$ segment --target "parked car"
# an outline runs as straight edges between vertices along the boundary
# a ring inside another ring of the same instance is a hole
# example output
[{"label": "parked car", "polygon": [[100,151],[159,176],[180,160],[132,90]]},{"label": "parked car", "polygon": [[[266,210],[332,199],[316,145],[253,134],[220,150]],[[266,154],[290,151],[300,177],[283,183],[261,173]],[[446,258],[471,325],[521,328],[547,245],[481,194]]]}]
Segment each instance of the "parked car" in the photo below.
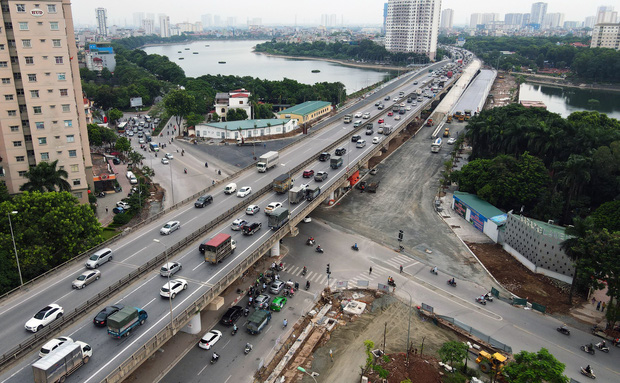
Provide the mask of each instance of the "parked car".
[{"label": "parked car", "polygon": [[210,195],[203,195],[197,199],[194,205],[198,208],[202,208],[206,206],[207,204],[211,204],[213,201],[213,197]]},{"label": "parked car", "polygon": [[118,201],[116,204],[117,207],[121,207],[125,210],[127,210],[131,207],[130,206],[127,202],[123,201]]},{"label": "parked car", "polygon": [[99,279],[101,275],[101,271],[94,269],[96,270],[89,270],[84,272],[77,277],[72,283],[72,287],[76,289],[81,289],[95,281]]},{"label": "parked car", "polygon": [[222,332],[218,330],[211,330],[205,334],[201,339],[199,342],[198,346],[203,349],[209,350],[220,340],[222,336]]},{"label": "parked car", "polygon": [[25,326],[26,330],[30,331],[35,333],[40,330],[45,326],[58,319],[63,315],[64,311],[60,305],[56,304],[50,304],[42,309],[34,315],[31,319],[26,322]]},{"label": "parked car", "polygon": [[327,179],[328,177],[328,173],[323,171],[319,171],[314,177],[314,180],[318,182],[321,182]]},{"label": "parked car", "polygon": [[160,234],[164,235],[168,235],[177,230],[180,228],[180,222],[178,221],[168,221],[160,230]]},{"label": "parked car", "polygon": [[240,188],[238,192],[237,193],[237,197],[244,197],[250,194],[252,190],[251,187],[247,186]]},{"label": "parked car", "polygon": [[229,308],[226,312],[221,318],[220,322],[222,325],[229,326],[233,325],[243,314],[244,308],[241,306],[236,305]]},{"label": "parked car", "polygon": [[160,291],[160,296],[166,298],[170,298],[174,299],[178,293],[182,291],[187,289],[188,285],[187,281],[183,279],[173,279],[163,285]]},{"label": "parked car", "polygon": [[303,178],[311,178],[314,174],[314,170],[305,170],[303,173]]},{"label": "parked car", "polygon": [[117,312],[124,308],[124,305],[120,304],[114,304],[116,305],[107,306],[97,314],[93,320],[93,323],[97,326],[99,326],[103,327],[107,325],[107,318]]},{"label": "parked car", "polygon": [[249,215],[253,215],[259,212],[260,211],[260,207],[257,205],[249,205],[246,209],[246,214]]},{"label": "parked car", "polygon": [[40,350],[39,355],[39,357],[43,357],[47,355],[55,349],[66,342],[73,342],[72,338],[64,336],[60,336],[62,337],[55,338],[51,340],[44,344]]},{"label": "parked car", "polygon": [[174,262],[169,262],[164,264],[160,269],[160,275],[164,277],[172,276],[172,275],[176,273],[182,269],[182,266],[180,262],[172,261]]}]

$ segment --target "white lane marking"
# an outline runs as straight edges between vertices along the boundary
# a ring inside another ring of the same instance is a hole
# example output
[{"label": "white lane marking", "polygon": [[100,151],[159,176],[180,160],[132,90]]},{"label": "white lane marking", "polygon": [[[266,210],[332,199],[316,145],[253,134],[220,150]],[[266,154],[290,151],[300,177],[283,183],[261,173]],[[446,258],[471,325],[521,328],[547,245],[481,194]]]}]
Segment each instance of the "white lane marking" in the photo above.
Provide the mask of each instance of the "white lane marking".
[{"label": "white lane marking", "polygon": [[118,302],[119,302],[125,299],[130,295],[135,292],[136,292],[153,279],[160,274],[157,274],[148,279],[142,284],[135,289],[134,289],[126,295],[121,298]]}]

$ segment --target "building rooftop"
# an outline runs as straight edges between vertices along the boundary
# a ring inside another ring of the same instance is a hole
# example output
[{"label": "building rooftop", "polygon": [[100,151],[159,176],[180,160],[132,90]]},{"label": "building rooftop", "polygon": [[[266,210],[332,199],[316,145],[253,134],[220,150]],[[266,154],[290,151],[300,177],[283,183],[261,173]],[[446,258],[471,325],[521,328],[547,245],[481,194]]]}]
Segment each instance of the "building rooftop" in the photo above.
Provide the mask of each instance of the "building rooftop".
[{"label": "building rooftop", "polygon": [[281,111],[278,113],[279,115],[292,114],[300,115],[304,116],[330,105],[331,103],[323,101],[308,101],[303,103]]},{"label": "building rooftop", "polygon": [[289,122],[292,119],[256,119],[254,120],[245,120],[222,122],[212,123],[208,123],[200,124],[212,127],[222,129],[226,129],[230,131],[240,130],[258,129],[283,125]]},{"label": "building rooftop", "polygon": [[521,100],[520,103],[523,106],[527,108],[531,108],[534,107],[546,109],[547,108],[543,101],[537,101]]},{"label": "building rooftop", "polygon": [[[473,210],[474,210],[488,219],[502,215],[506,214],[502,211],[486,201],[483,200],[476,195],[464,192],[455,191],[454,196],[466,204]],[[494,222],[499,223],[498,220],[493,220]]]}]

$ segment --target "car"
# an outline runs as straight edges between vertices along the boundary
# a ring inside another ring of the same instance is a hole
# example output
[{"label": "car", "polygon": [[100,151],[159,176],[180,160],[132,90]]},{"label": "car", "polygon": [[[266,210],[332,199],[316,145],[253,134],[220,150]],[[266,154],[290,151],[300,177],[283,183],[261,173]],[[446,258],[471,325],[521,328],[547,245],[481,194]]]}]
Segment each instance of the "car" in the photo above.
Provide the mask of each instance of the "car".
[{"label": "car", "polygon": [[25,325],[25,329],[34,333],[40,330],[45,326],[49,324],[55,320],[60,318],[64,314],[64,310],[58,304],[52,303],[42,309],[34,315],[31,319],[27,321]]},{"label": "car", "polygon": [[232,230],[238,231],[243,229],[241,228],[246,225],[248,222],[242,219],[237,219],[235,220],[234,220],[231,226]]},{"label": "car", "polygon": [[116,206],[121,207],[126,210],[127,210],[131,207],[130,206],[127,202],[123,201],[118,201],[116,204]]},{"label": "car", "polygon": [[121,160],[119,158],[115,157],[112,160],[114,165],[118,165],[121,164]]},{"label": "car", "polygon": [[314,170],[305,170],[303,173],[303,178],[310,178],[314,176]]},{"label": "car", "polygon": [[98,270],[90,270],[84,272],[77,277],[72,283],[72,287],[76,289],[81,289],[95,281],[99,279],[102,273]]},{"label": "car", "polygon": [[364,113],[362,117],[364,118],[362,119],[369,119],[370,117],[370,113],[366,112],[368,113]]},{"label": "car", "polygon": [[112,250],[109,248],[104,248],[97,251],[90,256],[88,260],[85,264],[86,268],[91,269],[97,268],[104,263],[112,260],[113,254]]},{"label": "car", "polygon": [[287,298],[282,296],[279,296],[274,298],[269,308],[273,311],[281,311],[284,306],[287,302]]},{"label": "car", "polygon": [[361,136],[359,135],[354,135],[351,137],[351,141],[354,142],[356,142],[361,139]]},{"label": "car", "polygon": [[302,222],[306,223],[310,223],[312,221],[311,217],[307,216],[308,217],[304,217],[302,220]]},{"label": "car", "polygon": [[172,160],[174,158],[172,153],[166,153],[165,155],[165,159],[166,157],[167,159]]},{"label": "car", "polygon": [[378,124],[383,124],[384,123],[384,119],[379,119],[378,122]]},{"label": "car", "polygon": [[169,160],[166,158],[162,158],[161,161],[162,164],[169,164]]},{"label": "car", "polygon": [[362,117],[362,112],[357,112],[354,116],[355,118],[359,118]]},{"label": "car", "polygon": [[447,144],[451,145],[455,143],[456,142],[456,138],[452,137],[448,139]]},{"label": "car", "polygon": [[127,136],[131,137],[134,136],[134,132],[132,131],[128,131],[127,134]]},{"label": "car", "polygon": [[194,205],[194,206],[198,208],[202,208],[206,206],[204,205],[211,204],[213,201],[213,197],[210,195],[203,195],[197,199]]},{"label": "car", "polygon": [[406,101],[408,102],[406,103],[410,103],[408,104],[412,103],[413,100],[410,98],[409,97]]},{"label": "car", "polygon": [[314,177],[314,180],[318,182],[321,182],[327,179],[328,177],[328,173],[323,171],[319,171]]},{"label": "car", "polygon": [[247,186],[240,188],[238,192],[237,193],[237,197],[244,197],[250,194],[252,191],[251,187]]},{"label": "car", "polygon": [[378,134],[383,134],[383,127],[379,127],[377,131]]},{"label": "car", "polygon": [[254,306],[257,308],[265,308],[267,307],[269,303],[270,297],[268,294],[261,294],[254,299]]},{"label": "car", "polygon": [[262,223],[258,222],[254,222],[254,223],[243,225],[242,230],[244,235],[252,235],[256,232],[260,230],[262,227]]},{"label": "car", "polygon": [[183,279],[173,279],[163,285],[160,291],[160,296],[165,298],[169,298],[174,299],[178,293],[182,291],[187,289],[188,285],[187,281]]},{"label": "car", "polygon": [[254,215],[254,214],[259,212],[260,211],[260,207],[257,205],[249,205],[246,209],[246,211],[245,211],[247,215]]},{"label": "car", "polygon": [[199,347],[206,350],[209,350],[220,340],[222,336],[222,332],[218,330],[213,329],[206,333],[201,339],[198,344]]},{"label": "car", "polygon": [[389,101],[390,99],[390,95],[386,95],[384,98],[385,101]]},{"label": "car", "polygon": [[142,138],[139,139],[139,144],[145,144],[145,140]]},{"label": "car", "polygon": [[395,115],[394,118],[394,120],[400,120],[401,119],[400,115]]},{"label": "car", "polygon": [[309,184],[302,183],[302,184],[297,185],[301,188],[300,189],[304,190],[308,189],[309,185]]},{"label": "car", "polygon": [[176,273],[182,269],[182,266],[180,262],[173,261],[171,262],[165,263],[160,269],[160,275],[164,277],[172,276],[172,275]]},{"label": "car", "polygon": [[414,81],[414,83],[412,84],[417,85],[418,83],[418,81]]},{"label": "car", "polygon": [[225,314],[221,317],[220,322],[222,325],[229,326],[233,325],[243,314],[244,308],[241,306],[232,306],[227,310]]},{"label": "car", "polygon": [[168,235],[177,230],[180,228],[180,222],[178,221],[168,221],[160,230],[160,234],[164,235]]},{"label": "car", "polygon": [[391,111],[389,112],[388,112],[387,116],[389,117],[393,116],[393,112]]},{"label": "car", "polygon": [[367,135],[372,135],[374,132],[374,130],[372,129],[367,129],[365,133]]},{"label": "car", "polygon": [[269,292],[273,294],[279,294],[282,289],[284,288],[285,284],[284,282],[280,280],[276,280],[270,284],[270,287]]},{"label": "car", "polygon": [[357,149],[358,148],[362,148],[366,146],[366,144],[365,140],[358,140],[356,144]]},{"label": "car", "polygon": [[278,202],[271,202],[265,209],[265,214],[269,215],[270,214],[276,209],[282,206],[282,203]]},{"label": "car", "polygon": [[379,106],[381,103],[382,102],[379,101],[375,102],[375,106]]},{"label": "car", "polygon": [[399,97],[395,97],[393,100],[395,102],[397,102],[401,99]]},{"label": "car", "polygon": [[116,305],[107,306],[97,314],[93,320],[93,323],[97,326],[103,327],[107,325],[107,318],[117,312],[123,309],[125,305],[119,304],[114,304]]},{"label": "car", "polygon": [[342,147],[335,149],[335,155],[340,156],[344,155],[346,152],[346,148]]},{"label": "car", "polygon": [[378,144],[380,141],[380,137],[376,136],[374,137],[373,138],[372,143],[374,144]]},{"label": "car", "polygon": [[318,159],[323,162],[329,160],[331,157],[330,153],[324,152],[320,154]]},{"label": "car", "polygon": [[408,111],[412,110],[412,108],[409,104],[406,108],[407,112]]},{"label": "car", "polygon": [[43,357],[47,355],[52,351],[57,348],[61,345],[66,342],[73,342],[72,338],[64,336],[60,336],[62,337],[55,338],[51,340],[44,344],[40,350],[39,355],[39,357]]},{"label": "car", "polygon": [[417,102],[413,101],[412,104],[412,106],[417,106]]},{"label": "car", "polygon": [[114,209],[112,210],[114,214],[120,214],[125,212],[126,210],[124,208],[120,207],[114,207],[116,208],[112,208]]}]

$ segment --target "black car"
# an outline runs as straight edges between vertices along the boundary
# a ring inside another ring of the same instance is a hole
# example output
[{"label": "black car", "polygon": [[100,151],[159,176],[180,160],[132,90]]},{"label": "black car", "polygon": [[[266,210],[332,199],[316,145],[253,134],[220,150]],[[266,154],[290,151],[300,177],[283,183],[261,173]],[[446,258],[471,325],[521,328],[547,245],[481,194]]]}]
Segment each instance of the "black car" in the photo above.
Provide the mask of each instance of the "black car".
[{"label": "black car", "polygon": [[250,224],[249,224],[242,227],[243,234],[246,235],[252,235],[257,231],[261,229],[262,225],[262,223],[255,222]]},{"label": "black car", "polygon": [[243,307],[239,306],[231,306],[227,311],[222,317],[220,321],[222,325],[230,326],[234,324],[238,319],[239,317],[243,315]]},{"label": "black car", "polygon": [[213,199],[214,198],[210,195],[204,195],[200,197],[199,197],[195,203],[195,207],[199,208],[203,208],[206,205],[212,203]]},{"label": "black car", "polygon": [[373,129],[367,129],[365,134],[368,135],[372,135],[374,133]]},{"label": "black car", "polygon": [[93,320],[93,322],[96,326],[100,326],[103,327],[107,325],[107,319],[108,317],[124,308],[124,305],[120,304],[115,304],[117,305],[108,306],[99,312]]},{"label": "black car", "polygon": [[116,214],[120,214],[125,212],[126,210],[124,208],[120,207],[116,207],[114,208],[113,209],[113,213]]},{"label": "black car", "polygon": [[344,148],[337,148],[335,151],[335,155],[337,156],[341,156],[345,154],[346,153],[346,149]]},{"label": "black car", "polygon": [[318,161],[326,161],[330,159],[331,157],[330,153],[324,152],[320,154],[318,159],[320,160]]},{"label": "black car", "polygon": [[351,141],[354,142],[356,142],[361,139],[361,136],[359,135],[354,135],[351,137]]},{"label": "black car", "polygon": [[390,100],[390,96],[388,95],[386,95],[384,99],[384,100],[389,101]]},{"label": "black car", "polygon": [[113,163],[113,164],[118,165],[122,162],[121,161],[119,158],[115,157],[112,159]]}]

